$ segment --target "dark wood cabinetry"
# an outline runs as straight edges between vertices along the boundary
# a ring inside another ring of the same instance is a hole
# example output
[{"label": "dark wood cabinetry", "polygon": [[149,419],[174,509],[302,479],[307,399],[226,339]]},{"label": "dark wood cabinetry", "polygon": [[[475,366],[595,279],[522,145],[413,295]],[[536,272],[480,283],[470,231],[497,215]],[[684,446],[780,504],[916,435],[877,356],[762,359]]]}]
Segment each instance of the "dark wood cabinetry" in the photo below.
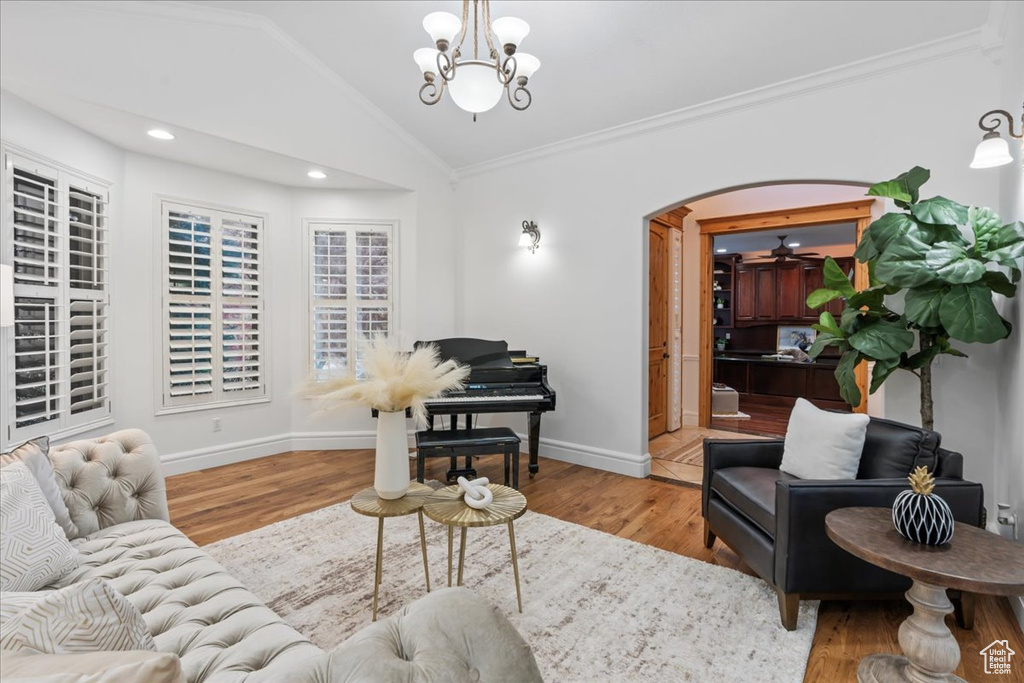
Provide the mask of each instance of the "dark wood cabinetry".
[{"label": "dark wood cabinetry", "polygon": [[[806,307],[806,296],[823,285],[823,264],[815,262],[785,262],[783,263],[757,264],[738,263],[735,267],[734,287],[735,321],[736,326],[782,323],[810,323],[817,322],[821,311]],[[820,310],[827,310],[835,316],[839,316],[843,309],[843,300],[835,300]],[[836,259],[839,266],[846,272],[852,271],[855,260],[849,257]]]},{"label": "dark wood cabinetry", "polygon": [[754,356],[747,358],[730,355],[726,357],[716,357],[713,365],[714,381],[725,384],[737,391],[743,400],[753,404],[792,407],[797,397],[806,398],[819,407],[850,412],[850,407],[843,401],[834,375],[835,367],[834,363],[808,363],[767,361]]}]

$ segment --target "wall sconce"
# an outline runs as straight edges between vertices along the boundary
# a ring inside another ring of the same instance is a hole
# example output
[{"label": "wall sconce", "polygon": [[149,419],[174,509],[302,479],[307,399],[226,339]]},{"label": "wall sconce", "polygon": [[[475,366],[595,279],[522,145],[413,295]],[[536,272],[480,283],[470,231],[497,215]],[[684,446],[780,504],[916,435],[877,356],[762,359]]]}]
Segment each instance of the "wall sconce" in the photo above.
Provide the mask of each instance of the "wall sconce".
[{"label": "wall sconce", "polygon": [[[976,148],[970,167],[976,169],[990,168],[1012,163],[1008,142],[997,131],[1002,121],[999,117],[1005,117],[1008,127],[1008,133],[1011,138],[1018,139],[1024,139],[1024,114],[1021,118],[1022,124],[1022,130],[1020,134],[1014,133],[1014,120],[1011,114],[1005,110],[997,109],[985,113],[979,121],[979,127],[986,132],[982,140]],[[986,118],[991,122],[986,124]]]},{"label": "wall sconce", "polygon": [[523,229],[519,239],[519,246],[527,248],[531,253],[535,253],[538,247],[541,236],[540,231],[536,224],[531,221],[523,221],[522,225]]}]

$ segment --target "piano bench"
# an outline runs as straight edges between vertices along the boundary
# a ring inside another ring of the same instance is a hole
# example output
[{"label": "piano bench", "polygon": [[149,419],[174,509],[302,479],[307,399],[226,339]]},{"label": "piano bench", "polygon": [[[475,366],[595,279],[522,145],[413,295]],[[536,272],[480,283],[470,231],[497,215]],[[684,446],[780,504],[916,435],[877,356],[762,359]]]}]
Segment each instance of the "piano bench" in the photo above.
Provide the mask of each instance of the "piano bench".
[{"label": "piano bench", "polygon": [[[502,453],[504,457],[504,484],[518,490],[519,451],[520,439],[511,428],[478,428],[458,430],[430,430],[416,432],[417,464],[417,481],[422,483],[424,479],[425,461],[427,457],[448,457],[450,461],[449,477],[461,476],[464,471],[472,471],[472,456]],[[465,468],[458,470],[456,459],[461,456],[465,457]]]}]

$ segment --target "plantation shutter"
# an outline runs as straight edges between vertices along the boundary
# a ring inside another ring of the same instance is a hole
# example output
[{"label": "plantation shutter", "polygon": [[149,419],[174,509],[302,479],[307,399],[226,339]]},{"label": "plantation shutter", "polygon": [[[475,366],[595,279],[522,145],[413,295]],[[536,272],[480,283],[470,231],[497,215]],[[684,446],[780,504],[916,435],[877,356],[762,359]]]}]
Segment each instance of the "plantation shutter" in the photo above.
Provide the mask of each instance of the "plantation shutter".
[{"label": "plantation shutter", "polygon": [[263,219],[196,206],[188,206],[164,201],[162,205],[162,221],[166,233],[165,270],[167,278],[165,296],[165,361],[163,403],[165,408],[197,407],[265,398],[262,277],[261,252]]},{"label": "plantation shutter", "polygon": [[15,326],[3,357],[5,421],[8,441],[46,434],[58,436],[89,428],[110,417],[108,243],[107,239],[107,188],[71,173],[12,153],[5,153],[4,224],[4,260],[12,262],[14,273]]},{"label": "plantation shutter", "polygon": [[389,225],[368,225],[318,222],[309,224],[310,274],[311,365],[314,375],[320,377],[341,372],[354,362],[356,374],[362,376],[362,342],[376,334],[391,335],[394,308],[393,295],[393,227]]}]

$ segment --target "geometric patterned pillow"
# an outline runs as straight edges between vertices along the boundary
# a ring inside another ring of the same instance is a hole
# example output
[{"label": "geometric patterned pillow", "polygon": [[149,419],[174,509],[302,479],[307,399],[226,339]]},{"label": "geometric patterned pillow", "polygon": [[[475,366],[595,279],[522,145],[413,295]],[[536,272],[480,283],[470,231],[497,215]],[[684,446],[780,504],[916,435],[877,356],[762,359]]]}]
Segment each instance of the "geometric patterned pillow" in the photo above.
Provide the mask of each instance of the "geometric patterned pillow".
[{"label": "geometric patterned pillow", "polygon": [[49,437],[43,436],[28,441],[7,453],[0,454],[0,466],[5,466],[18,462],[23,463],[34,476],[44,496],[55,515],[57,523],[61,526],[68,538],[76,538],[79,534],[77,527],[72,520],[57,483],[53,465],[48,456],[49,450]]},{"label": "geometric patterned pillow", "polygon": [[94,578],[51,592],[45,592],[39,600],[0,625],[0,649],[35,654],[68,654],[108,650],[156,650],[155,644],[140,611],[103,579]]},{"label": "geometric patterned pillow", "polygon": [[71,545],[61,527],[56,523],[53,511],[47,503],[35,479],[28,468],[22,462],[0,467],[0,591],[35,591],[59,579],[78,566],[78,553]]}]

